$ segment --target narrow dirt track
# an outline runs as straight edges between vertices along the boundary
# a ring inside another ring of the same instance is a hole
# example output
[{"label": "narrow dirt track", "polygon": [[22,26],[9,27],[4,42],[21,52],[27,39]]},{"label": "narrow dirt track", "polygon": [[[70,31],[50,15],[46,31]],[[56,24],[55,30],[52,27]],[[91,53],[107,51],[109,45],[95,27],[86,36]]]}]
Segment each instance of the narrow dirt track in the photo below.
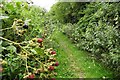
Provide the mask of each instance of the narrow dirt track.
[{"label": "narrow dirt track", "polygon": [[79,78],[83,78],[84,76],[82,71],[76,63],[79,63],[77,62],[78,60],[74,57],[73,53],[76,53],[72,51],[71,51],[70,47],[64,42],[66,41],[63,41],[59,42],[61,48],[62,46],[63,50],[64,48],[66,52],[65,54],[69,55],[68,56],[69,61],[71,65],[70,64],[71,71],[72,69],[74,73],[75,71],[74,75]]}]

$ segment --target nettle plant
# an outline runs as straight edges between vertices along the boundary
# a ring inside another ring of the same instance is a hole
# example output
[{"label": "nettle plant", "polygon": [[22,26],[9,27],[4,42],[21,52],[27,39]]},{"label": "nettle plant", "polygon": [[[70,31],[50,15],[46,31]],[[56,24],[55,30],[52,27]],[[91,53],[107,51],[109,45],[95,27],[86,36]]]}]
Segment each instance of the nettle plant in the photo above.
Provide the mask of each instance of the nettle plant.
[{"label": "nettle plant", "polygon": [[[2,69],[1,67],[0,72],[2,72],[2,78],[5,79],[20,79],[27,78],[31,79],[36,78],[49,78],[53,77],[58,74],[55,71],[55,70],[59,64],[58,60],[57,62],[55,56],[56,55],[56,51],[55,51],[51,48],[46,49],[44,45],[44,38],[40,38],[36,37],[37,38],[32,38],[32,39],[28,41],[24,40],[19,42],[11,40],[8,39],[4,37],[0,37],[1,41],[0,42],[1,46],[0,44],[1,49],[0,52],[2,52],[2,54],[0,54],[1,57],[2,55],[2,60],[0,60],[0,64],[2,64]],[[26,22],[19,19],[15,19],[13,23],[12,27],[3,29],[0,30],[2,32],[6,30],[8,30],[12,29],[15,35],[18,36],[19,34],[19,38],[18,38],[19,40],[21,36],[22,38],[26,32],[27,34],[27,31],[30,26],[24,23]]]}]

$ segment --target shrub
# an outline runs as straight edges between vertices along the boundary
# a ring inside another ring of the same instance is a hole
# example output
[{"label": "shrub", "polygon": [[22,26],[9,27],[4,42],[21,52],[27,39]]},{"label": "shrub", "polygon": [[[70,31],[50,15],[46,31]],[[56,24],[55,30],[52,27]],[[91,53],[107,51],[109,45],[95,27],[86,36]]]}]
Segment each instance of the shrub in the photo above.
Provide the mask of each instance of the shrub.
[{"label": "shrub", "polygon": [[84,16],[80,18],[79,22],[76,24],[71,25],[67,24],[64,29],[64,34],[66,34],[74,43],[75,41],[75,45],[81,49],[86,50],[92,53],[91,55],[94,55],[101,61],[109,68],[116,72],[118,74],[114,76],[119,76],[120,74],[118,73],[120,69],[120,64],[119,66],[120,58],[119,60],[120,56],[120,37],[119,25],[120,19],[119,15],[120,11],[119,8],[120,4],[118,3],[91,3],[87,5],[85,10],[83,11],[84,15]]},{"label": "shrub", "polygon": [[[31,78],[29,79],[36,78],[49,78],[53,77],[55,73],[54,70],[50,71],[49,70],[49,66],[51,66],[55,64],[56,63],[56,59],[54,58],[56,54],[52,55],[51,56],[51,52],[54,50],[52,48],[46,49],[46,48],[43,43],[45,41],[41,40],[43,41],[39,43],[37,40],[41,38],[36,38],[38,37],[29,40],[25,40],[17,42],[18,41],[13,41],[3,37],[0,37],[1,41],[1,50],[0,52],[2,52],[1,57],[2,55],[1,65],[2,63],[2,78],[5,79],[16,79]],[[18,20],[16,19],[13,23],[12,27],[11,28],[16,35],[16,36],[19,35],[19,39],[23,36],[25,32],[27,32],[27,29],[24,29],[22,25],[21,26],[19,25],[25,22],[19,19]],[[21,29],[22,31],[26,30],[24,33],[20,33]],[[1,29],[1,31],[8,29],[9,28],[3,28],[5,29]],[[55,67],[54,65],[53,67]]]}]

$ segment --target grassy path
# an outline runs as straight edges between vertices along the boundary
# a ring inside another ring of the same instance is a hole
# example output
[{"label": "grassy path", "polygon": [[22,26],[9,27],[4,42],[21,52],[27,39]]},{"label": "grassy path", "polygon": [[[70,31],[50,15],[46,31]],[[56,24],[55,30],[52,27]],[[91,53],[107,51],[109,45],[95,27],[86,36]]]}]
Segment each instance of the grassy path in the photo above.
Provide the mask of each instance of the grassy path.
[{"label": "grassy path", "polygon": [[104,66],[102,66],[98,63],[94,61],[91,57],[88,57],[87,52],[78,50],[71,42],[66,36],[59,32],[55,32],[53,36],[52,35],[52,39],[58,43],[59,44],[59,48],[57,50],[57,54],[58,54],[57,58],[60,63],[60,65],[56,71],[58,72],[57,78],[95,78],[108,77],[112,77],[112,73],[104,68]]}]

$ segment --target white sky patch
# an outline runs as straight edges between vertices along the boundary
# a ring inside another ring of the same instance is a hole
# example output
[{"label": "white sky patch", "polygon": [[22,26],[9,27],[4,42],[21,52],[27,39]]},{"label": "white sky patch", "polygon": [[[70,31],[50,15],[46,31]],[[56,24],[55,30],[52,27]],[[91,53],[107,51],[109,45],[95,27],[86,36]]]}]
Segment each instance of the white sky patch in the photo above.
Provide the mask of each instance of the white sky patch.
[{"label": "white sky patch", "polygon": [[50,10],[51,6],[57,2],[56,0],[32,0],[35,6],[36,5],[44,8],[48,11]]}]

